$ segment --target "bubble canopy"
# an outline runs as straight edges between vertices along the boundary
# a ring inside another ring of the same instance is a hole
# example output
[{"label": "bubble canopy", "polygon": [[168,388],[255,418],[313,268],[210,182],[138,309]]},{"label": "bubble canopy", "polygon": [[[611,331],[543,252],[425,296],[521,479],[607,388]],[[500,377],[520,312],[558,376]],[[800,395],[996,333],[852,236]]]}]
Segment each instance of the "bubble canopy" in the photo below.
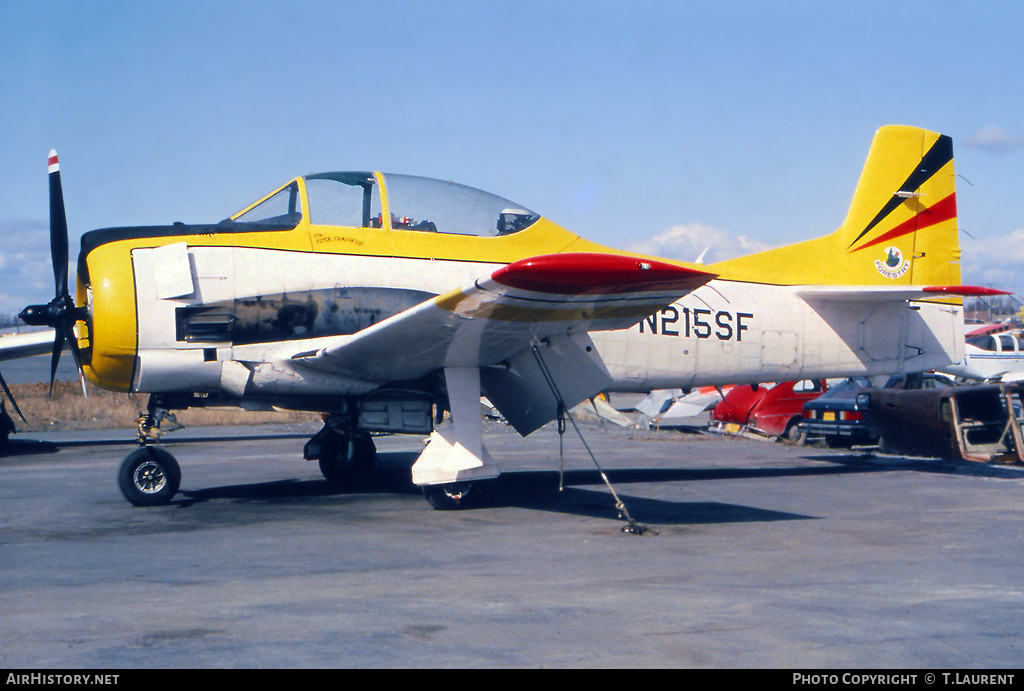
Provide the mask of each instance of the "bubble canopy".
[{"label": "bubble canopy", "polygon": [[234,222],[246,223],[295,225],[305,218],[313,225],[378,228],[488,237],[511,234],[527,228],[539,219],[539,215],[511,201],[477,189],[447,181],[408,175],[359,172],[333,172],[309,175],[302,178],[305,195],[295,181],[246,211],[233,217]]}]

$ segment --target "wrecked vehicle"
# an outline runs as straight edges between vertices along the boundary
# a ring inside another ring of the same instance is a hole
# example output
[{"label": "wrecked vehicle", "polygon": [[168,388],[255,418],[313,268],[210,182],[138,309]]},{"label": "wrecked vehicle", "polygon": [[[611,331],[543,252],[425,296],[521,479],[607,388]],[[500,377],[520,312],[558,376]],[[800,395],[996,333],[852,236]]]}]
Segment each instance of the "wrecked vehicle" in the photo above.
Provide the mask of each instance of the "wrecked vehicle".
[{"label": "wrecked vehicle", "polygon": [[858,395],[857,404],[877,429],[881,438],[880,447],[883,452],[945,459],[1007,464],[1024,464],[1024,435],[1021,427],[1024,422],[1024,407],[1021,402],[1024,384],[993,384],[917,390],[868,390]]},{"label": "wrecked vehicle", "polygon": [[798,441],[803,437],[799,424],[803,418],[803,406],[807,401],[817,398],[828,389],[824,380],[802,380],[781,383],[768,387],[739,385],[730,390],[712,411],[711,426],[727,433],[739,433],[740,428],[762,435],[782,437],[791,441]]}]

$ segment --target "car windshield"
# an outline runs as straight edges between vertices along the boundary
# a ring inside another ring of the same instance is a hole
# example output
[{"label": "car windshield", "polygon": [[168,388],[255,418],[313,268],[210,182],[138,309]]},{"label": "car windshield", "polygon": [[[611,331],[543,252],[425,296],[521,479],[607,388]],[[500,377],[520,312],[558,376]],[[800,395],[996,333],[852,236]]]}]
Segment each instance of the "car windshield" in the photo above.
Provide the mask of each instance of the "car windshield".
[{"label": "car windshield", "polygon": [[952,386],[956,383],[951,379],[943,375],[930,373],[924,374],[917,373],[905,375],[893,375],[886,384],[884,388],[901,390],[902,389],[924,389],[943,388]]}]

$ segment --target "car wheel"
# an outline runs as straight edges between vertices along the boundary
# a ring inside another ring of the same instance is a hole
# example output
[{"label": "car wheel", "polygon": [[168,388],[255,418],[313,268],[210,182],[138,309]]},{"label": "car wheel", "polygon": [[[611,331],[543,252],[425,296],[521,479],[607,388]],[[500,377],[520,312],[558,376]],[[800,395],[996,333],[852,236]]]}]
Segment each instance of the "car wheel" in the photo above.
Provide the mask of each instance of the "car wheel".
[{"label": "car wheel", "polygon": [[804,442],[806,438],[806,431],[801,428],[799,424],[799,418],[790,422],[785,431],[784,438],[789,442],[795,444],[799,444]]}]

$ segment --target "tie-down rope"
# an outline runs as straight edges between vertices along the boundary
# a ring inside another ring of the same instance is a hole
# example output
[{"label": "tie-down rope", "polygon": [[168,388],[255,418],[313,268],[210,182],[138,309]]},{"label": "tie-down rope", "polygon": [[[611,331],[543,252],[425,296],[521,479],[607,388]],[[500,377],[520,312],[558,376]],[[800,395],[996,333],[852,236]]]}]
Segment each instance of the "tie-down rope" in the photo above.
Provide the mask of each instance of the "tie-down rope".
[{"label": "tie-down rope", "polygon": [[622,519],[628,524],[622,527],[621,532],[638,535],[642,535],[650,530],[648,526],[638,523],[632,518],[588,444],[575,420],[566,408],[564,401],[536,343],[531,346],[536,361],[558,405],[558,421],[560,468],[560,492],[562,488],[563,451],[562,438],[565,431],[564,419],[568,419],[574,428],[583,445],[613,497],[615,501],[615,507]]}]

